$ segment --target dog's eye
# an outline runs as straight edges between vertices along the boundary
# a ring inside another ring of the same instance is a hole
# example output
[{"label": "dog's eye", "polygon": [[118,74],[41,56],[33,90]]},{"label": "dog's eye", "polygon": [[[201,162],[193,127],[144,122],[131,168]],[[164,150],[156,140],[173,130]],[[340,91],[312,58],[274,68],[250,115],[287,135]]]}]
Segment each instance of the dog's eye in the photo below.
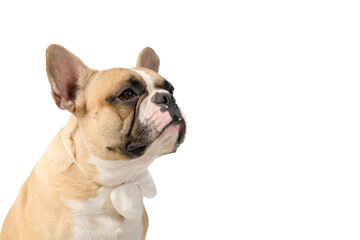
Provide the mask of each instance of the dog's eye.
[{"label": "dog's eye", "polygon": [[138,95],[131,89],[129,88],[127,89],[126,89],[117,97],[122,101],[128,101],[132,99]]},{"label": "dog's eye", "polygon": [[169,93],[173,95],[174,91],[174,87],[172,87],[169,89]]}]

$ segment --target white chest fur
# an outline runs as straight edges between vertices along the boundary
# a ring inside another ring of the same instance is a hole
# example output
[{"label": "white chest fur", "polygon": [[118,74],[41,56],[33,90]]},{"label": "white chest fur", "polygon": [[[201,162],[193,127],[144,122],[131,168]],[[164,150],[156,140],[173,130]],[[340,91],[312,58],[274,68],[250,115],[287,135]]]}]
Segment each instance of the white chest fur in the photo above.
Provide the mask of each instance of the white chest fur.
[{"label": "white chest fur", "polygon": [[72,210],[74,223],[73,234],[73,240],[128,240],[141,240],[143,232],[142,218],[143,212],[142,208],[137,211],[133,219],[127,219],[119,215],[119,213],[114,209],[110,200],[110,194],[112,189],[104,187],[99,190],[98,196],[83,202],[67,201]]},{"label": "white chest fur", "polygon": [[152,158],[140,158],[130,161],[107,161],[91,156],[88,161],[96,166],[100,182],[103,186],[99,191],[97,197],[89,199],[85,202],[67,201],[72,211],[74,224],[73,240],[141,240],[144,230],[142,218],[143,216],[143,196],[150,198],[156,196],[156,188],[147,167],[151,164]]}]

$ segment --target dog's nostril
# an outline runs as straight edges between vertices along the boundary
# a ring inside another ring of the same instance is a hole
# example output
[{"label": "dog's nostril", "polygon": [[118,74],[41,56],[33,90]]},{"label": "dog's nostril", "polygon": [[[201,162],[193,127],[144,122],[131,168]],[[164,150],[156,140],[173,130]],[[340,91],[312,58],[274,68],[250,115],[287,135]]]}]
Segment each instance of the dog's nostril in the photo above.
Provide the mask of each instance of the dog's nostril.
[{"label": "dog's nostril", "polygon": [[157,93],[154,97],[154,102],[158,104],[167,104],[167,105],[171,104],[175,104],[176,102],[175,98],[170,94],[168,93]]},{"label": "dog's nostril", "polygon": [[132,143],[127,145],[126,150],[129,156],[130,155],[132,157],[138,157],[144,154],[147,147],[147,145],[146,144]]}]

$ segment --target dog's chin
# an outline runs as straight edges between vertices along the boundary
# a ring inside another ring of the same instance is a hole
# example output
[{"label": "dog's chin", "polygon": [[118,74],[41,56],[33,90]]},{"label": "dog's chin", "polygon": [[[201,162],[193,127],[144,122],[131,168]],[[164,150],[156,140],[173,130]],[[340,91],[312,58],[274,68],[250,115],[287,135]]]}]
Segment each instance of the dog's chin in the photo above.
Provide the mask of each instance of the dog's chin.
[{"label": "dog's chin", "polygon": [[150,144],[149,149],[151,152],[151,149],[156,148],[160,150],[159,155],[159,156],[175,152],[180,144],[179,143],[179,137],[182,136],[182,128],[180,124],[171,124],[165,128],[159,136],[154,142]]}]

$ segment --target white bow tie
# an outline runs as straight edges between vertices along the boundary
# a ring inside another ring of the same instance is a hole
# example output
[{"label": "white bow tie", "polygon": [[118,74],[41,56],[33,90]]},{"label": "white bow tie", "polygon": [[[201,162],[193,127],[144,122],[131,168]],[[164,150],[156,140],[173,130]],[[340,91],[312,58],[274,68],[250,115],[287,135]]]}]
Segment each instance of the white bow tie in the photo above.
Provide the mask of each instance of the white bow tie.
[{"label": "white bow tie", "polygon": [[125,183],[120,185],[112,190],[110,195],[111,201],[114,207],[118,212],[121,215],[128,219],[132,219],[136,217],[137,214],[142,213],[143,205],[143,197],[151,198],[155,197],[157,193],[156,188],[151,175],[147,169],[144,173],[137,177],[134,182]]}]

